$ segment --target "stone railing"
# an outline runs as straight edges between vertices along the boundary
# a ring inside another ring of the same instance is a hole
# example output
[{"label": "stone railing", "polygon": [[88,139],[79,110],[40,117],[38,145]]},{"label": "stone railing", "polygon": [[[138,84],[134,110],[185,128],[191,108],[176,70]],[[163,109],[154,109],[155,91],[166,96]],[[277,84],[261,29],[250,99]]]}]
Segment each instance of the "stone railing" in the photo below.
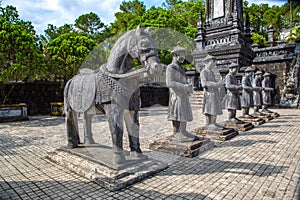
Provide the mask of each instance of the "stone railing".
[{"label": "stone railing", "polygon": [[277,46],[262,48],[257,48],[257,46],[255,45],[253,45],[253,50],[256,54],[256,56],[254,60],[253,61],[254,63],[261,62],[283,61],[286,60],[292,60],[294,55],[295,44],[280,44]]}]

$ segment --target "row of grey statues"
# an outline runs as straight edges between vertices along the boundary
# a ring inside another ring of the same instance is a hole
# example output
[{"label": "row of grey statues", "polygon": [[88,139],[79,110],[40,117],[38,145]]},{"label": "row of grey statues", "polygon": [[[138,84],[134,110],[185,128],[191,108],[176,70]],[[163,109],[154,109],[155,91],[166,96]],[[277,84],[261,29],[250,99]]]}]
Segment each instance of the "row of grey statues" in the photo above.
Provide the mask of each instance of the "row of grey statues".
[{"label": "row of grey statues", "polygon": [[[216,58],[208,54],[202,61],[205,68],[200,70],[200,76],[201,84],[204,90],[203,110],[206,120],[206,125],[203,129],[212,130],[220,130],[224,129],[224,126],[217,123],[217,116],[223,114],[222,109],[224,106],[228,111],[228,119],[225,123],[234,124],[241,124],[245,123],[236,117],[236,111],[242,109],[242,118],[253,118],[266,115],[262,113],[271,112],[267,108],[271,103],[271,91],[274,89],[270,87],[270,73],[265,72],[263,76],[261,71],[257,70],[253,80],[253,74],[255,69],[250,66],[246,68],[245,73],[242,79],[242,84],[238,84],[236,77],[238,66],[237,64],[233,63],[229,65],[229,71],[225,78],[224,83],[216,67]],[[168,119],[171,120],[174,128],[174,140],[181,141],[187,141],[197,139],[186,131],[186,122],[191,121],[193,119],[188,97],[191,94],[192,88],[187,82],[184,68],[179,65],[183,62],[186,55],[186,50],[181,47],[176,47],[172,52],[173,58],[173,62],[167,67],[166,80],[167,85],[170,89],[169,114]],[[250,116],[249,110],[252,106],[254,109],[254,113]],[[262,112],[258,111],[262,105]],[[242,96],[239,95],[242,90]]]},{"label": "row of grey statues", "polygon": [[[125,123],[129,138],[130,152],[130,156],[140,159],[144,157],[140,148],[139,137],[139,117],[138,112],[140,103],[139,88],[137,77],[145,73],[152,75],[162,74],[162,71],[166,70],[166,83],[170,90],[170,99],[168,120],[171,120],[174,129],[173,140],[178,141],[191,141],[199,139],[194,135],[186,131],[186,123],[193,120],[192,110],[189,101],[189,96],[193,91],[192,85],[189,84],[185,75],[185,70],[181,65],[185,60],[187,53],[186,49],[182,47],[177,47],[171,52],[173,57],[172,63],[167,66],[163,65],[159,59],[156,45],[152,38],[151,33],[149,29],[144,30],[140,25],[136,30],[129,31],[119,38],[113,47],[109,56],[107,63],[102,65],[99,70],[82,70],[82,72],[71,79],[66,85],[64,93],[68,147],[75,148],[81,143],[78,132],[77,116],[78,112],[83,113],[84,123],[84,144],[95,144],[91,130],[91,117],[96,114],[104,113],[107,117],[111,135],[113,147],[113,163],[118,164],[122,163],[126,160],[123,151],[123,119]],[[263,85],[260,84],[261,76],[261,71],[255,72],[255,78],[251,83],[250,78],[254,70],[250,66],[246,70],[246,74],[243,78],[242,82],[242,86],[238,85],[235,75],[237,71],[237,65],[232,63],[229,67],[229,72],[225,79],[225,85],[227,92],[225,99],[225,105],[229,112],[229,121],[236,123],[240,122],[236,117],[236,111],[242,106],[244,115],[250,118],[249,109],[254,104],[255,111],[254,116],[259,114],[258,108],[261,104],[261,99],[260,92],[263,91],[264,110],[270,103],[270,89],[268,80],[269,74],[265,72],[264,77]],[[206,117],[207,127],[211,128],[222,129],[223,127],[216,123],[216,116],[222,114],[222,102],[225,92],[224,85],[221,81],[216,79],[216,59],[209,55],[202,61],[205,65],[205,69],[201,71],[201,82],[204,89],[204,100],[203,111]],[[133,71],[133,61],[136,57],[144,66],[141,70]],[[242,99],[242,104],[240,104],[239,90],[243,90]]]}]

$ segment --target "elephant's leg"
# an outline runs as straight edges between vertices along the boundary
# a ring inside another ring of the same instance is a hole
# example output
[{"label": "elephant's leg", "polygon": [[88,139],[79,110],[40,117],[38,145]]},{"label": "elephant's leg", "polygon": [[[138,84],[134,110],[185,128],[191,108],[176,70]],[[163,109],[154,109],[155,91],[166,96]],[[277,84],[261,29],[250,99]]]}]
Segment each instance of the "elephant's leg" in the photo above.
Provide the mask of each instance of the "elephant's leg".
[{"label": "elephant's leg", "polygon": [[95,142],[93,138],[93,133],[92,135],[91,127],[92,119],[93,115],[87,114],[87,112],[85,112],[83,113],[83,117],[84,123],[83,121],[84,135],[84,144],[94,144]]},{"label": "elephant's leg", "polygon": [[139,129],[140,125],[139,122],[139,118],[138,111],[133,111],[125,110],[124,113],[124,119],[126,126],[128,134],[129,140],[130,150],[138,153],[142,153],[141,148],[140,150],[139,135]]},{"label": "elephant's leg", "polygon": [[113,146],[113,162],[116,164],[120,164],[124,162],[125,158],[123,152],[123,110],[116,104],[111,103],[113,104],[106,104],[105,103],[104,108],[107,118],[111,134]]},{"label": "elephant's leg", "polygon": [[75,148],[78,147],[79,141],[78,126],[77,117],[77,113],[71,109],[69,109],[66,113],[66,121],[67,139],[68,141],[67,146],[71,148]]}]

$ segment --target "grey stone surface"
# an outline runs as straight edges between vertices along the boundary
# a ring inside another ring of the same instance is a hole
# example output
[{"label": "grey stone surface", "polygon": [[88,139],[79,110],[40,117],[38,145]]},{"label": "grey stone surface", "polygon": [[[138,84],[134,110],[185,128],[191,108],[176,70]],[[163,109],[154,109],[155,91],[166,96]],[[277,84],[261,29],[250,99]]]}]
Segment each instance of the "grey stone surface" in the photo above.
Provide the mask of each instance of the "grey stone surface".
[{"label": "grey stone surface", "polygon": [[167,138],[168,139],[162,140],[158,140],[153,143],[149,144],[149,149],[163,152],[175,155],[177,155],[191,158],[197,156],[202,153],[208,150],[211,150],[214,146],[214,142],[213,142],[209,139],[202,138],[195,141],[189,142],[181,142],[173,141]]},{"label": "grey stone surface", "polygon": [[[0,195],[2,199],[147,199],[237,199],[299,199],[300,155],[300,138],[299,134],[300,122],[300,110],[282,109],[272,109],[278,112],[281,116],[238,136],[228,141],[216,144],[215,148],[197,157],[187,158],[153,151],[145,150],[145,154],[150,158],[160,160],[169,164],[169,168],[150,178],[116,192],[112,192],[60,166],[48,161],[45,157],[47,153],[66,143],[64,118],[60,117],[38,116],[30,117],[30,121],[6,123],[0,125]],[[153,107],[141,112],[141,145],[144,150],[154,140],[164,138],[170,134],[172,128],[167,120],[167,107]],[[111,141],[108,135],[104,133],[108,126],[104,116],[94,116],[93,121],[94,133],[99,136],[95,138],[96,142],[110,145]],[[194,121],[188,124],[187,130],[193,130],[198,127],[205,124],[201,109],[194,110]],[[223,116],[219,116],[221,121],[225,119],[227,115],[225,110]],[[82,129],[82,119],[80,119],[79,128]]]},{"label": "grey stone surface", "polygon": [[210,130],[205,127],[201,127],[195,130],[195,131],[198,136],[203,136],[201,137],[209,138],[214,140],[218,140],[225,141],[230,139],[238,135],[238,131],[234,129],[230,128],[229,129],[225,128],[217,130],[215,129]]},{"label": "grey stone surface", "polygon": [[49,153],[47,156],[48,159],[80,175],[99,184],[105,188],[112,191],[119,190],[125,187],[140,181],[163,170],[169,166],[167,164],[161,161],[152,159],[145,157],[138,159],[130,156],[129,152],[126,152],[126,161],[119,165],[110,162],[113,160],[111,158],[113,153],[111,148],[101,145],[91,145],[87,147],[78,148],[74,149],[61,148]]}]

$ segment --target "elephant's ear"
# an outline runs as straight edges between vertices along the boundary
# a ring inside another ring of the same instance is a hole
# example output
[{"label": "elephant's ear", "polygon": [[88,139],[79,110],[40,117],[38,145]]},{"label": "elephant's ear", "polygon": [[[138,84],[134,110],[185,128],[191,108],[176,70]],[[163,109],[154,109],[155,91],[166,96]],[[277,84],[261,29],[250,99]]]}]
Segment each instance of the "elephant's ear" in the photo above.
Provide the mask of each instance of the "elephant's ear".
[{"label": "elephant's ear", "polygon": [[140,25],[139,25],[136,30],[136,35],[142,35],[144,31],[143,27]]}]

